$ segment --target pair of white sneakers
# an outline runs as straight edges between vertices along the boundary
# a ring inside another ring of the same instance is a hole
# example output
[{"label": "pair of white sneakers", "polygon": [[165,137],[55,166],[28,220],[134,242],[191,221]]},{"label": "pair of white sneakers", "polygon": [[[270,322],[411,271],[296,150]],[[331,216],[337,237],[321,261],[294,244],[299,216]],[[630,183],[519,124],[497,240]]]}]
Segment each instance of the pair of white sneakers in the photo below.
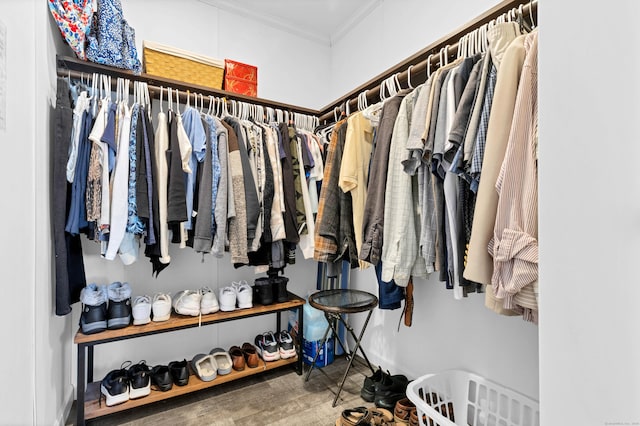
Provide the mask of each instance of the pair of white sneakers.
[{"label": "pair of white sneakers", "polygon": [[229,286],[224,287],[219,290],[220,310],[223,311],[232,311],[236,309],[245,309],[252,308],[253,290],[249,284],[244,280],[238,282],[234,282]]},{"label": "pair of white sneakers", "polygon": [[210,287],[204,287],[198,290],[185,290],[174,295],[173,306],[176,313],[183,315],[196,316],[208,314],[216,312],[220,309],[215,293]]},{"label": "pair of white sneakers", "polygon": [[132,304],[133,325],[141,325],[149,323],[151,320],[151,315],[153,311],[153,322],[167,321],[170,317],[171,311],[171,298],[168,294],[162,293],[158,293],[153,296],[153,302],[148,294],[135,297]]}]

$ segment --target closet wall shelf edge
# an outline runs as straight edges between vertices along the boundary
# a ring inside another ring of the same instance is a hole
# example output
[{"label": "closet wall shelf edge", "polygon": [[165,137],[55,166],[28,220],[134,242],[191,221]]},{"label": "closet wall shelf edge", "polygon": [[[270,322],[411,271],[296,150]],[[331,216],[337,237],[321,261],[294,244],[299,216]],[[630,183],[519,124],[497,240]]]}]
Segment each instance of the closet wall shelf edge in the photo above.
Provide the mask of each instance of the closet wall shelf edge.
[{"label": "closet wall shelf edge", "polygon": [[57,56],[57,74],[61,77],[69,76],[75,78],[79,78],[83,73],[85,77],[95,73],[106,75],[116,78],[124,78],[133,81],[139,81],[146,82],[149,86],[150,91],[159,91],[160,87],[177,89],[186,94],[187,91],[194,93],[203,94],[205,97],[210,95],[222,98],[268,107],[315,116],[319,116],[319,111],[314,109],[289,104],[266,99],[248,96],[204,86],[189,84],[176,80],[156,76],[143,73],[139,75],[137,75],[130,71],[102,65],[77,59],[71,57]]}]

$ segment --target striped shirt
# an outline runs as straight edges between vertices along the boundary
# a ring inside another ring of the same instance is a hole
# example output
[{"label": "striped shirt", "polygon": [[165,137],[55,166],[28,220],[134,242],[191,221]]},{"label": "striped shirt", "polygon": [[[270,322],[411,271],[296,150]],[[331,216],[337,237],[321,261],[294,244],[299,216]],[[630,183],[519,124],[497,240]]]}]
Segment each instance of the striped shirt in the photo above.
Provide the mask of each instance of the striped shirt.
[{"label": "striped shirt", "polygon": [[513,296],[526,286],[538,279],[538,192],[535,129],[537,125],[537,31],[528,36],[525,42],[526,56],[517,95],[511,131],[505,157],[496,184],[496,188],[499,197],[493,237],[489,244],[489,251],[493,254],[494,264],[492,284],[498,298],[505,298],[505,306],[512,306]]}]

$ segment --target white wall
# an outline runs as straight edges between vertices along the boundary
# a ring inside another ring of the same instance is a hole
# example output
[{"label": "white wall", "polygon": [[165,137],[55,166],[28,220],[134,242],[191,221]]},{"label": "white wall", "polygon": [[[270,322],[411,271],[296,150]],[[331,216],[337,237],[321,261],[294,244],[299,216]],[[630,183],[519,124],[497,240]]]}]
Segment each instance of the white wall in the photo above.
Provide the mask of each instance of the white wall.
[{"label": "white wall", "polygon": [[[3,408],[0,412],[0,424],[63,424],[72,401],[71,372],[71,317],[62,318],[55,316],[54,309],[50,206],[50,150],[53,128],[51,100],[55,100],[55,51],[62,43],[53,44],[59,37],[49,24],[49,12],[45,2],[25,1],[18,7],[8,3],[3,5],[6,15],[0,18],[7,31],[7,105],[7,129],[0,131],[0,139],[5,151],[0,169],[3,194],[13,207],[4,209],[5,237],[10,243],[2,247],[3,275],[6,291],[13,291],[10,302],[2,309],[0,333],[5,349],[0,355],[7,385],[0,392]],[[21,16],[21,21],[6,19],[6,16]]]},{"label": "white wall", "polygon": [[452,32],[492,7],[496,4],[497,0],[465,0],[443,1],[405,0],[380,0],[379,5],[364,19],[352,27],[350,31],[333,42],[331,50],[331,65],[330,84],[328,92],[329,98],[325,105],[357,87],[444,36]]},{"label": "white wall", "polygon": [[[419,279],[415,281],[415,308],[412,328],[397,328],[401,311],[375,311],[364,340],[364,346],[372,361],[393,372],[400,372],[414,378],[427,373],[448,369],[459,368],[474,372],[536,398],[538,394],[538,328],[517,318],[499,316],[484,308],[484,295],[471,294],[467,300],[455,301],[452,295],[434,276],[427,281]],[[332,71],[331,88],[335,99],[461,26],[495,5],[494,0],[443,2],[425,2],[417,0],[383,1],[372,13],[332,46]],[[352,287],[376,293],[378,288],[373,270],[351,272]],[[361,324],[364,316],[354,316],[354,322]]]},{"label": "white wall", "polygon": [[[640,155],[639,97],[640,83],[634,76],[640,73],[640,58],[636,47],[640,39],[636,18],[640,12],[640,3],[622,0],[612,7],[607,3],[590,2],[588,7],[580,7],[570,0],[545,1],[539,16],[544,25],[540,38],[540,127],[539,131],[540,151],[539,173],[540,191],[540,277],[541,313],[540,332],[540,378],[541,420],[543,425],[625,425],[640,424],[640,322],[637,317],[640,288],[637,284],[637,269],[640,240],[640,179],[637,172],[637,159]],[[600,66],[593,55],[603,55],[613,66]]]},{"label": "white wall", "polygon": [[236,15],[197,0],[183,0],[178,3],[172,0],[156,0],[151,8],[148,1],[136,0],[123,0],[123,8],[126,19],[135,29],[139,54],[142,58],[142,40],[151,40],[221,59],[227,58],[258,66],[258,97],[310,108],[320,108],[329,101],[325,95],[329,83],[328,65],[330,56],[329,46],[293,36],[289,33],[268,26],[251,18]]},{"label": "white wall", "polygon": [[[144,39],[172,45],[214,57],[229,58],[256,65],[259,69],[259,96],[306,107],[320,106],[324,101],[323,90],[328,84],[329,47],[299,38],[249,19],[233,15],[196,0],[183,1],[178,8],[175,1],[156,1],[151,8],[148,2],[130,0],[123,2],[125,17],[135,29],[137,43],[140,47]],[[156,278],[152,277],[150,264],[142,250],[138,263],[125,268],[119,260],[109,262],[100,258],[97,246],[83,239],[87,282],[106,284],[116,281],[127,281],[132,285],[134,295],[167,292],[173,294],[181,290],[209,286],[216,289],[242,279],[252,283],[256,276],[252,268],[234,269],[227,254],[220,260],[207,255],[204,259],[189,248],[180,251],[175,245],[171,247],[172,264]],[[95,352],[95,381],[127,359],[134,362],[144,359],[151,365],[185,358],[189,360],[197,353],[208,352],[218,345],[225,348],[248,341],[252,342],[258,333],[275,329],[275,315],[212,326],[98,346]],[[289,289],[303,296],[315,286],[316,263],[305,260],[298,251],[297,264],[286,268],[285,275],[290,278]],[[72,324],[77,324],[79,312],[74,308]],[[74,363],[77,355],[74,347],[72,359]],[[285,315],[282,323],[286,325]]]}]

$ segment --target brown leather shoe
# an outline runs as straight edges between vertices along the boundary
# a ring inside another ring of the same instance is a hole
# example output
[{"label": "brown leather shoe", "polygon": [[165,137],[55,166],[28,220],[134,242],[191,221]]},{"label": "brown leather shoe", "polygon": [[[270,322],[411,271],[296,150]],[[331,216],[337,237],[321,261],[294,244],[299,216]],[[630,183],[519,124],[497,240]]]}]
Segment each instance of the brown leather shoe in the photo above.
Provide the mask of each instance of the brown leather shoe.
[{"label": "brown leather shoe", "polygon": [[411,409],[415,409],[415,404],[407,398],[403,398],[396,403],[394,411],[394,418],[397,424],[404,424],[409,425]]},{"label": "brown leather shoe", "polygon": [[241,348],[237,346],[233,346],[229,349],[229,353],[232,359],[233,365],[233,369],[239,371],[244,370],[246,364],[244,356]]},{"label": "brown leather shoe", "polygon": [[243,344],[241,349],[243,353],[246,364],[249,368],[254,368],[258,367],[259,363],[259,357],[256,351],[255,346],[247,342],[243,343]]}]

